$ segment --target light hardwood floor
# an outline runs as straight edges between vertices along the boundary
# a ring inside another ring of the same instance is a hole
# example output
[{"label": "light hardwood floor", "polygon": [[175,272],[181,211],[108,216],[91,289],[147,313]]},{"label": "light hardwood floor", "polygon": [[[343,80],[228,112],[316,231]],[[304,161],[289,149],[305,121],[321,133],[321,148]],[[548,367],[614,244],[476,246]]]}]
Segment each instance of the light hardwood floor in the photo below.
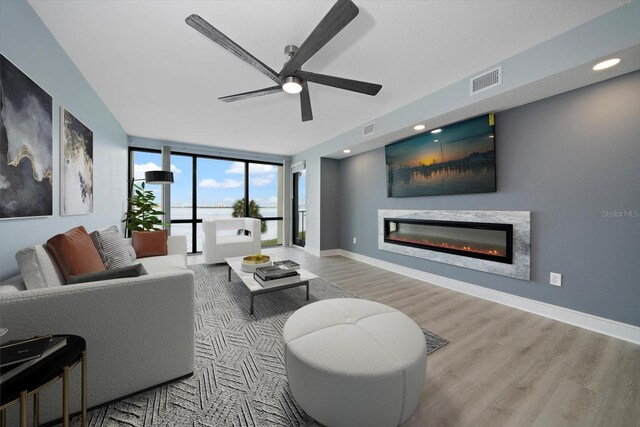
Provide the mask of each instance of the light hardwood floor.
[{"label": "light hardwood floor", "polygon": [[[541,427],[564,426],[640,426],[640,346],[556,321],[410,278],[340,256],[317,257],[295,248],[281,248],[269,251],[279,259],[293,259],[313,273],[354,293],[360,297],[389,305],[407,314],[419,325],[447,339],[451,342],[428,357],[427,377],[419,405],[414,414],[403,426],[532,426]],[[202,256],[190,256],[189,264],[203,263]]]}]

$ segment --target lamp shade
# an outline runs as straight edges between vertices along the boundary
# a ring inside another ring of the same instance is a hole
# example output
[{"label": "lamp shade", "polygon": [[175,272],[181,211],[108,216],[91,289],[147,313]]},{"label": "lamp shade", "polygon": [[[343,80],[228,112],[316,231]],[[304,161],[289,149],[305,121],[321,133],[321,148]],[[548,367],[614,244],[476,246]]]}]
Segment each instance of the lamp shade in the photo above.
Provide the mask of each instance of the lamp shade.
[{"label": "lamp shade", "polygon": [[149,171],[145,172],[145,180],[147,184],[172,184],[174,181],[173,173],[169,171],[157,170],[155,171]]}]

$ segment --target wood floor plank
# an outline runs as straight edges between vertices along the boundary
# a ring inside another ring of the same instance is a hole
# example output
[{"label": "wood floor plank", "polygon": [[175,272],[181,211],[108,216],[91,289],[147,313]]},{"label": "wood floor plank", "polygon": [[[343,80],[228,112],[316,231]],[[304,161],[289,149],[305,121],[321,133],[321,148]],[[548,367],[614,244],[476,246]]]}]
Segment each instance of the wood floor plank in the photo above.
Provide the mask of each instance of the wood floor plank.
[{"label": "wood floor plank", "polygon": [[[278,259],[291,259],[326,280],[340,286],[362,298],[384,303],[405,313],[419,325],[447,338],[451,343],[428,356],[426,380],[418,407],[403,427],[444,426],[529,426],[544,427],[567,426],[601,426],[640,427],[640,346],[502,305],[440,287],[340,256],[316,257],[296,248],[265,249],[265,254],[274,253]],[[189,256],[190,264],[203,262],[202,256]]]},{"label": "wood floor plank", "polygon": [[595,396],[594,392],[570,379],[565,377],[559,384],[546,403],[531,426],[536,427],[561,426],[574,427],[587,426],[587,416],[590,407]]}]

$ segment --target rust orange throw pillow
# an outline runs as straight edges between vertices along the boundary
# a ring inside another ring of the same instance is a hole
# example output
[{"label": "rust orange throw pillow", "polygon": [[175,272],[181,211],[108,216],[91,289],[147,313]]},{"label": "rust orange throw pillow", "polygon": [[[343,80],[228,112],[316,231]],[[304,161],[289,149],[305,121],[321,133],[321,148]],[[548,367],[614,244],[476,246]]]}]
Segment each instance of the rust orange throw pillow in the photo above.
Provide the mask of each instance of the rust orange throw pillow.
[{"label": "rust orange throw pillow", "polygon": [[167,230],[161,230],[157,231],[137,231],[133,232],[132,241],[132,245],[138,258],[167,255],[168,251],[167,244]]},{"label": "rust orange throw pillow", "polygon": [[57,264],[64,278],[65,282],[68,282],[70,276],[100,271],[104,271],[105,267],[97,250],[93,243],[92,239],[83,226],[79,226],[68,231],[50,238],[47,242],[47,247]]}]

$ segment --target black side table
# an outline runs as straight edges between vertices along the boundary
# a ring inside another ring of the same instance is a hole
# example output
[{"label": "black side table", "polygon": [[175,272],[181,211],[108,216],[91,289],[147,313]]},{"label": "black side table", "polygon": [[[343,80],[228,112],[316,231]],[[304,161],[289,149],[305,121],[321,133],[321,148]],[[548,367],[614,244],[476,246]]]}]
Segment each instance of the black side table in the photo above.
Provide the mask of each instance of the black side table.
[{"label": "black side table", "polygon": [[8,380],[0,384],[0,423],[2,427],[6,427],[6,409],[19,402],[20,406],[20,427],[28,427],[28,398],[33,395],[33,411],[34,425],[39,426],[39,392],[45,387],[62,378],[63,386],[62,418],[64,427],[69,427],[69,371],[74,368],[77,364],[81,363],[82,389],[82,425],[86,427],[87,397],[87,360],[85,340],[81,337],[73,335],[55,335],[66,338],[66,345]]}]

